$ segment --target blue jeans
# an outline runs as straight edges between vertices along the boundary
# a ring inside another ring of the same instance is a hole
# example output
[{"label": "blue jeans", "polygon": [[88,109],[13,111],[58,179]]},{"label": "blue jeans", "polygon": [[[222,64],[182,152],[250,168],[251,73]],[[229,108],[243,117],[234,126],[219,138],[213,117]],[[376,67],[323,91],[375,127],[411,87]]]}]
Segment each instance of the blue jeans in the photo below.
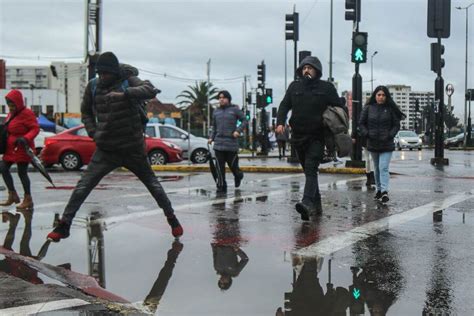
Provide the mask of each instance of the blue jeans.
[{"label": "blue jeans", "polygon": [[389,152],[370,152],[373,160],[374,166],[374,173],[376,186],[378,191],[383,192],[389,192],[389,180],[390,176],[389,171],[389,166],[392,154],[390,150]]}]

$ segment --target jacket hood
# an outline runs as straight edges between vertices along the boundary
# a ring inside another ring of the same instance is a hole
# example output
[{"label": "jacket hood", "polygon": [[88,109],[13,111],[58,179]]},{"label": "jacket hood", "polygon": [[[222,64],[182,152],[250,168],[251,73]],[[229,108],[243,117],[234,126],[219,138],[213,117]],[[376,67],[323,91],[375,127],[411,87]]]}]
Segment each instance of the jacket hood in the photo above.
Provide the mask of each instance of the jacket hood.
[{"label": "jacket hood", "polygon": [[311,56],[307,56],[300,62],[299,66],[296,71],[296,75],[301,78],[302,76],[302,69],[305,65],[309,65],[316,69],[317,73],[318,79],[321,78],[322,74],[322,65],[320,61],[317,57]]},{"label": "jacket hood", "polygon": [[138,76],[139,74],[139,73],[138,69],[128,64],[120,63],[119,65],[121,76],[124,79],[126,79],[132,76]]},{"label": "jacket hood", "polygon": [[5,98],[11,101],[15,104],[16,108],[15,112],[17,112],[21,110],[25,107],[23,98],[22,93],[18,90],[12,89],[5,97]]}]

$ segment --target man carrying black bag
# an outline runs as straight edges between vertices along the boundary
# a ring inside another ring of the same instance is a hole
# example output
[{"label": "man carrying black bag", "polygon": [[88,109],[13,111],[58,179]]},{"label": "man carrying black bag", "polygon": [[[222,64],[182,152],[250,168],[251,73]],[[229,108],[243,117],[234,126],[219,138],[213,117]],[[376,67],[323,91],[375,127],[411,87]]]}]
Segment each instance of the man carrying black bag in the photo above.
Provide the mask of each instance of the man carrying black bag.
[{"label": "man carrying black bag", "polygon": [[302,60],[296,72],[298,79],[291,83],[278,109],[276,133],[284,133],[288,111],[293,110],[289,123],[292,130],[292,143],[304,171],[306,179],[302,201],[295,204],[297,212],[301,215],[301,220],[309,220],[310,214],[318,214],[322,212],[321,196],[318,185],[318,168],[324,153],[324,133],[323,114],[329,105],[340,106],[340,99],[333,84],[319,79],[322,75],[322,65],[317,57],[309,56]]}]

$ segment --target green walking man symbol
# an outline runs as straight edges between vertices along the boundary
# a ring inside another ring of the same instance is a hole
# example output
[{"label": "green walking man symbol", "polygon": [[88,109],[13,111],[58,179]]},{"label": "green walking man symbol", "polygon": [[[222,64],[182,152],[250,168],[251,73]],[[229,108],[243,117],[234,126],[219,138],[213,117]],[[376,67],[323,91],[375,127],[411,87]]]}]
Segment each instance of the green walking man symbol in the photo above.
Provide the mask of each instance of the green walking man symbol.
[{"label": "green walking man symbol", "polygon": [[358,61],[363,61],[364,57],[363,59],[363,51],[359,48],[357,48],[354,53],[355,57],[355,60]]}]

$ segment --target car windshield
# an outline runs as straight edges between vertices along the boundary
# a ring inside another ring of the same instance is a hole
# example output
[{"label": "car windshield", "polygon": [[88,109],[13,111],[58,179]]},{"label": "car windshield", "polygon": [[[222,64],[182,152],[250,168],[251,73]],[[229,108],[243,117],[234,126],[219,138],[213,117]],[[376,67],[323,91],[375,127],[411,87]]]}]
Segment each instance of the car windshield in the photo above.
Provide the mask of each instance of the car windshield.
[{"label": "car windshield", "polygon": [[399,132],[399,137],[418,137],[416,133],[411,131],[401,131],[403,132]]}]

